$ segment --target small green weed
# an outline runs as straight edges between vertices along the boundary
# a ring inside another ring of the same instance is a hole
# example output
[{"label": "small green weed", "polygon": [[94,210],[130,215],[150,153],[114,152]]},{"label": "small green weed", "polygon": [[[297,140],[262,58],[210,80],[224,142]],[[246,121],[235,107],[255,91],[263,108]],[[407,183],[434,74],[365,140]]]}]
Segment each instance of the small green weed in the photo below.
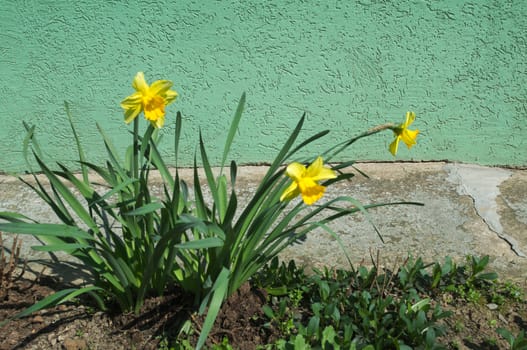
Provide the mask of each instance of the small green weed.
[{"label": "small green weed", "polygon": [[525,297],[524,291],[516,284],[510,281],[505,281],[505,282],[493,284],[490,294],[491,296],[491,302],[492,302],[498,305],[504,305],[507,301],[518,302],[523,301]]},{"label": "small green weed", "polygon": [[526,350],[527,348],[527,339],[525,336],[525,331],[520,331],[520,332],[517,336],[513,336],[513,334],[508,330],[504,328],[499,328],[495,331],[500,335],[505,339],[506,339],[510,346],[510,350]]}]

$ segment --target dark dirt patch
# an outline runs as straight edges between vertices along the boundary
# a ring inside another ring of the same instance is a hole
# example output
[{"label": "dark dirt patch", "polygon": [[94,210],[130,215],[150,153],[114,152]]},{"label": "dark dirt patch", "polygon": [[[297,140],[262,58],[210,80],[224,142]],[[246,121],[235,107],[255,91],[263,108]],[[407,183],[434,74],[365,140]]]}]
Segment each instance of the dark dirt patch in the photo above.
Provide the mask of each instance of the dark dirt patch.
[{"label": "dark dirt patch", "polygon": [[[15,349],[62,349],[71,350],[94,349],[157,349],[163,338],[175,338],[184,320],[191,319],[196,331],[201,329],[204,317],[198,317],[191,306],[192,297],[185,294],[178,290],[171,290],[163,297],[147,298],[139,316],[130,313],[114,315],[101,312],[94,312],[92,308],[76,304],[61,305],[47,310],[43,310],[29,317],[11,321],[0,331],[0,350]],[[225,302],[207,341],[208,346],[221,343],[225,337],[229,339],[231,345],[238,349],[254,349],[257,345],[272,342],[278,338],[263,328],[262,307],[266,301],[265,291],[252,290],[247,283]],[[0,321],[12,316],[54,292],[52,285],[57,286],[56,281],[43,279],[34,284],[28,281],[18,281],[8,290],[4,299],[0,301]],[[196,343],[199,333],[190,336],[191,342]]]},{"label": "dark dirt patch", "polygon": [[[264,327],[265,320],[262,308],[267,302],[267,294],[264,290],[253,289],[247,282],[225,302],[222,307],[215,322],[213,329],[209,335],[206,345],[211,346],[215,344],[221,344],[224,338],[228,339],[230,345],[236,349],[253,350],[259,345],[272,343],[277,340],[279,335],[268,328]],[[194,327],[198,330],[200,330],[205,317],[193,318]],[[194,345],[197,341],[199,333],[190,338]]]},{"label": "dark dirt patch", "polygon": [[[84,299],[82,305],[72,304],[66,304],[38,312],[29,317],[12,321],[2,328],[0,335],[0,350],[9,349],[64,349],[68,350],[81,349],[156,349],[163,336],[169,334],[178,327],[181,322],[188,318],[192,311],[188,303],[189,297],[174,289],[162,297],[147,298],[139,316],[129,313],[115,315],[101,312],[94,312],[93,308],[85,306]],[[34,283],[26,281],[20,281],[14,284],[6,294],[5,298],[0,301],[0,321],[12,316],[29,306],[54,292],[52,281],[44,279]]]},{"label": "dark dirt patch", "polygon": [[[443,321],[446,326],[447,333],[439,340],[450,349],[475,349],[490,350],[509,349],[510,345],[496,332],[496,328],[506,328],[516,336],[521,330],[527,330],[527,303],[524,301],[509,301],[500,306],[490,303],[489,304],[468,302],[462,299],[451,299],[451,294],[445,293],[442,297],[441,309],[452,312],[453,315]],[[443,301],[448,298],[448,302]]]}]

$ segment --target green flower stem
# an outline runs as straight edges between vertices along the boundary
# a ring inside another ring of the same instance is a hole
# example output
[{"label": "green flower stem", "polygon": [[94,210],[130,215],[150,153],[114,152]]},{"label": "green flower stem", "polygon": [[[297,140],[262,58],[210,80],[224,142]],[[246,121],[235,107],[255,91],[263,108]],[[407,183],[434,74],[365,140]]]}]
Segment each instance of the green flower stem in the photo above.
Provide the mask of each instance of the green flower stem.
[{"label": "green flower stem", "polygon": [[345,149],[360,139],[377,133],[387,129],[394,130],[397,128],[397,125],[390,123],[385,123],[372,128],[358,135],[351,139],[336,145],[332,147],[325,152],[325,161],[328,162],[334,157],[341,153]]},{"label": "green flower stem", "polygon": [[[138,179],[139,169],[138,161],[139,143],[138,139],[139,139],[138,133],[139,131],[139,118],[135,118],[133,124],[134,124],[133,139],[132,163],[132,169],[131,167],[132,174],[132,178],[134,179]],[[135,191],[136,195],[139,189],[139,181],[134,184]]]}]

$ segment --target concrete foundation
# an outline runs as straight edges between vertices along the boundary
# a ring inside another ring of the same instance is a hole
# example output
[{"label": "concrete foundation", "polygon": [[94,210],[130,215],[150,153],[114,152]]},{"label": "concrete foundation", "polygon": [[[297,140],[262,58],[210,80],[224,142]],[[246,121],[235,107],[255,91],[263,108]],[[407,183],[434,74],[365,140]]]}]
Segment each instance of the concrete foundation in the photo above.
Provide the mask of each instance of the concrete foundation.
[{"label": "concrete foundation", "polygon": [[[425,206],[403,205],[381,207],[369,210],[371,222],[361,213],[345,218],[330,225],[338,235],[344,247],[331,235],[323,231],[312,232],[303,242],[290,247],[281,254],[282,259],[295,259],[298,263],[316,267],[348,267],[346,252],[354,264],[371,262],[371,255],[380,257],[380,263],[390,267],[401,262],[409,255],[423,258],[426,262],[442,261],[445,255],[460,260],[469,255],[491,255],[491,269],[499,273],[502,279],[510,279],[523,283],[527,280],[527,170],[495,168],[472,165],[436,162],[432,163],[360,163],[355,166],[370,177],[366,178],[357,171],[351,181],[328,187],[324,198],[333,198],[340,195],[351,195],[363,204],[408,201],[422,202]],[[3,176],[0,180],[0,211],[13,211],[22,213],[43,223],[58,222],[53,213],[29,188],[13,177]],[[239,168],[238,182],[239,208],[251,197],[267,167],[248,166]],[[29,247],[40,244],[30,237],[24,235],[22,257],[32,262],[31,268],[35,271],[39,270],[39,264],[50,262],[49,254],[34,251]],[[66,280],[74,280],[81,276],[76,271],[63,272],[54,265],[47,272],[60,274]],[[12,235],[4,234],[4,247],[9,248]],[[381,242],[373,227],[373,222],[379,230],[385,243]],[[191,179],[190,171],[184,170],[182,176]],[[153,191],[160,191],[159,183],[153,183]]]}]

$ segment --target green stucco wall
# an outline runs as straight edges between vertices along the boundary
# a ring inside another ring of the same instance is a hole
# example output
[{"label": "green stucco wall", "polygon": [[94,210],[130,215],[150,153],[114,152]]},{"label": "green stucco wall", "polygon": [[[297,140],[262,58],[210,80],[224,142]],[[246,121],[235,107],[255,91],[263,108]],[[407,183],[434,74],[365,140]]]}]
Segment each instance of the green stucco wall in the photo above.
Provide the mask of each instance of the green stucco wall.
[{"label": "green stucco wall", "polygon": [[[414,125],[422,131],[418,146],[409,151],[402,146],[396,160],[448,160],[493,165],[527,166],[527,1],[334,1],[168,1],[23,1],[3,0],[0,12],[0,171],[22,171],[25,167],[21,153],[24,134],[22,121],[37,125],[39,139],[52,159],[67,160],[76,158],[62,102],[69,101],[90,160],[98,162],[104,158],[104,148],[95,125],[96,121],[112,136],[117,147],[124,147],[130,138],[118,103],[133,91],[130,85],[136,71],[144,71],[148,81],[170,78],[181,97],[168,108],[164,153],[169,155],[176,111],[180,110],[184,117],[183,151],[179,159],[187,165],[191,163],[200,127],[214,160],[220,156],[224,136],[240,95],[246,90],[248,103],[232,155],[241,163],[270,161],[303,112],[307,112],[306,135],[327,128],[333,130],[332,140],[347,137],[374,125],[388,121],[401,122],[407,109],[416,111],[417,119]],[[362,141],[344,156],[349,159],[368,160],[393,160],[386,150],[392,135],[384,134]]]}]

